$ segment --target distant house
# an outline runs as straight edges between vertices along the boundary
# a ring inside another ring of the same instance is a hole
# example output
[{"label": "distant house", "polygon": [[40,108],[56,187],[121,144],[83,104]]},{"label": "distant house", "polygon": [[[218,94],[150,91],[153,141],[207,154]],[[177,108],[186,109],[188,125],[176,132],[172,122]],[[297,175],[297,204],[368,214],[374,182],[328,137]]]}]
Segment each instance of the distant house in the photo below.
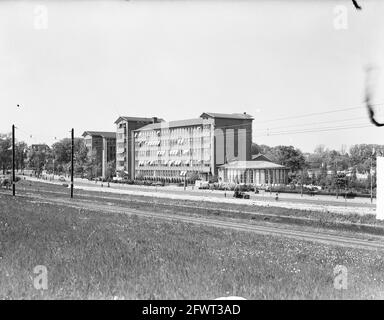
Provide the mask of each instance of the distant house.
[{"label": "distant house", "polygon": [[48,152],[50,151],[50,147],[46,144],[32,144],[30,148],[31,151],[40,152]]},{"label": "distant house", "polygon": [[320,168],[309,168],[311,169],[307,169],[307,173],[309,177],[313,177],[313,176],[317,178],[318,177],[322,174],[323,170]]},{"label": "distant house", "polygon": [[100,164],[100,169],[97,169],[96,176],[101,176],[106,179],[107,175],[107,166],[108,162],[116,160],[116,132],[92,131],[85,131],[82,136],[84,137],[85,144],[88,150],[88,157],[95,156],[96,164]]},{"label": "distant house", "polygon": [[245,161],[233,160],[219,167],[219,181],[226,183],[241,183],[259,185],[271,185],[288,184],[288,175],[289,169],[286,167],[272,162],[269,158],[261,154],[257,155],[253,155],[251,161]]}]

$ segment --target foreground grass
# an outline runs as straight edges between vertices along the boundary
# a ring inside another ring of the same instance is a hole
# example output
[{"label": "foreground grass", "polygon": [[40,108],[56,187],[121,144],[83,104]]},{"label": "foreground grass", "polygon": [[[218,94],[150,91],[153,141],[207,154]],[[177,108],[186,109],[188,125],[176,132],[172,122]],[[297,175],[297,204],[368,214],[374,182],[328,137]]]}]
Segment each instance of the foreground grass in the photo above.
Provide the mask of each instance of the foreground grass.
[{"label": "foreground grass", "polygon": [[[238,295],[250,299],[384,298],[384,253],[380,252],[341,248],[269,236],[265,236],[182,223],[161,221],[133,216],[81,210],[23,199],[0,195],[0,299],[66,299],[70,298],[77,299],[123,298],[130,299],[209,299],[225,295]],[[348,289],[342,293],[333,287],[333,268],[340,263],[348,268]],[[33,288],[33,268],[37,265],[45,265],[48,269],[48,291],[39,291]]]}]

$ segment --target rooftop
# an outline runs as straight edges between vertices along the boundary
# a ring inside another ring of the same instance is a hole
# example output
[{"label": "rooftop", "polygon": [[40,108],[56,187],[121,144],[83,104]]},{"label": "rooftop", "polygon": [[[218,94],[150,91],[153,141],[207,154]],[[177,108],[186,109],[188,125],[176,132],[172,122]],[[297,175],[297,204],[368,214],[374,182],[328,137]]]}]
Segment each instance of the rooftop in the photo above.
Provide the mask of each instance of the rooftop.
[{"label": "rooftop", "polygon": [[122,121],[122,120],[126,121],[141,122],[153,122],[154,118],[158,121],[160,122],[164,121],[164,119],[155,117],[147,118],[149,117],[133,117],[125,116],[121,116],[115,121],[115,125],[116,124]]},{"label": "rooftop", "polygon": [[149,124],[139,129],[137,129],[137,131],[148,130],[153,130],[165,128],[183,127],[196,125],[200,125],[208,123],[206,119],[199,118],[195,118],[193,119],[179,120],[166,122],[160,123],[155,123]]},{"label": "rooftop", "polygon": [[96,131],[85,131],[82,135],[84,138],[87,135],[96,136],[100,136],[106,138],[116,138],[116,132],[112,132]]},{"label": "rooftop", "polygon": [[272,160],[263,154],[259,153],[260,154],[252,155],[252,160],[255,161],[266,161],[273,162]]},{"label": "rooftop", "polygon": [[200,115],[201,118],[208,118],[206,117],[215,118],[233,119],[244,120],[253,120],[254,118],[250,115],[244,112],[245,113],[233,113],[231,114],[219,113],[205,112]]},{"label": "rooftop", "polygon": [[278,164],[267,161],[234,161],[227,164],[221,165],[220,168],[235,169],[239,169],[243,168],[250,169],[285,169],[287,168],[283,166]]}]

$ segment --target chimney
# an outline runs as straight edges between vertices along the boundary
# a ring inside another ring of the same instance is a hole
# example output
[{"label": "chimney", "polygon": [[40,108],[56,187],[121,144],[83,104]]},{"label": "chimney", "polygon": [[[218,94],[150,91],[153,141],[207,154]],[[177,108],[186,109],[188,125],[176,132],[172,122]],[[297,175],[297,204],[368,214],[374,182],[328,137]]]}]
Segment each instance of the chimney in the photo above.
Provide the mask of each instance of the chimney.
[{"label": "chimney", "polygon": [[152,123],[157,123],[158,122],[158,118],[156,117],[152,117]]}]

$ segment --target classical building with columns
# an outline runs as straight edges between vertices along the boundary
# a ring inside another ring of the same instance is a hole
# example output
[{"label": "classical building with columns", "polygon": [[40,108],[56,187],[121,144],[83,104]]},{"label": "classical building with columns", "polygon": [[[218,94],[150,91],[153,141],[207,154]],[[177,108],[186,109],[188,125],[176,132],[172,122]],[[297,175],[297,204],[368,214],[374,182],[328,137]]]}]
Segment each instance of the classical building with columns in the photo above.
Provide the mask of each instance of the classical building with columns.
[{"label": "classical building with columns", "polygon": [[288,184],[288,173],[289,169],[281,165],[272,162],[270,159],[263,155],[257,155],[252,157],[252,161],[245,161],[233,160],[219,167],[218,176],[219,182],[228,183],[238,183],[251,184],[259,186],[266,185],[273,185]]}]

